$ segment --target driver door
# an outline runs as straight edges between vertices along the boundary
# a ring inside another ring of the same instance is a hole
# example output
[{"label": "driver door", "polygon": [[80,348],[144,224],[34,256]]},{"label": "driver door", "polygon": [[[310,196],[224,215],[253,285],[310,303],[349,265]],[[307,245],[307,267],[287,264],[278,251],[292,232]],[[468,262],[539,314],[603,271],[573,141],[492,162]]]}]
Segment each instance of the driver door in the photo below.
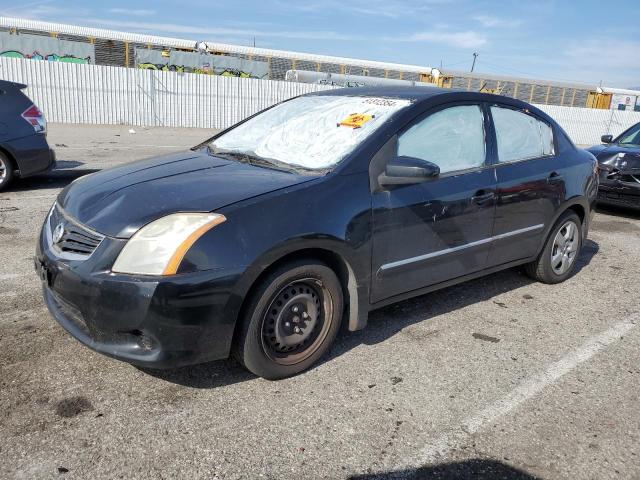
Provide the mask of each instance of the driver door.
[{"label": "driver door", "polygon": [[[486,268],[494,221],[496,182],[495,171],[488,160],[486,140],[488,128],[488,119],[484,106],[476,103],[465,103],[446,106],[419,118],[402,130],[393,140],[397,140],[391,147],[385,146],[381,151],[387,150],[386,160],[373,160],[372,165],[373,248],[371,302],[375,303],[391,297],[436,284]],[[439,166],[440,174],[436,177],[404,185],[375,186],[375,164],[384,171],[384,163],[398,156],[406,156],[426,160]]]}]

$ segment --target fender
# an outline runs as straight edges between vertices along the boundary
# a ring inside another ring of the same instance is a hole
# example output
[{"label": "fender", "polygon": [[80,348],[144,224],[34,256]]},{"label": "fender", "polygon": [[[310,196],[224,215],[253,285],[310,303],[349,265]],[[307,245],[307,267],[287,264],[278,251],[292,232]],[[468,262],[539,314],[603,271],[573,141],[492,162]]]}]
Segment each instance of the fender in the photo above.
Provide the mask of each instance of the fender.
[{"label": "fender", "polygon": [[542,235],[540,237],[540,243],[535,258],[541,253],[554,225],[562,214],[573,207],[578,206],[582,208],[585,213],[582,224],[583,234],[583,238],[586,240],[590,224],[592,208],[589,203],[585,198],[586,197],[576,195],[566,200],[558,207],[556,212],[548,225],[546,225]]},{"label": "fender", "polygon": [[303,256],[312,256],[331,259],[330,263],[337,261],[341,264],[337,273],[341,280],[347,297],[345,300],[348,330],[354,331],[366,328],[369,309],[370,265],[357,260],[359,254],[352,249],[346,242],[336,237],[315,235],[311,237],[299,237],[290,239],[264,252],[246,269],[234,286],[227,309],[230,315],[237,320],[245,300],[253,288],[268,271],[279,263],[287,259]]}]

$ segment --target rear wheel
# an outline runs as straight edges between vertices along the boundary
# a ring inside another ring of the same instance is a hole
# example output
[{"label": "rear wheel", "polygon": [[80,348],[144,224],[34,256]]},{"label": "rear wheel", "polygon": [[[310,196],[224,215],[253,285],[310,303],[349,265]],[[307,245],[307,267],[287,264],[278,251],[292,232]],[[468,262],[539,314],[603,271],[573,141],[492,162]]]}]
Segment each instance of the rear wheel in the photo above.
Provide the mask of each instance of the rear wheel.
[{"label": "rear wheel", "polygon": [[315,363],[329,349],[340,327],[343,309],[343,298],[341,285],[333,270],[321,262],[309,259],[295,262],[280,267],[265,278],[254,292],[245,311],[243,323],[234,348],[236,357],[251,372],[268,379],[280,379],[302,372]]},{"label": "rear wheel", "polygon": [[576,261],[582,246],[582,224],[577,214],[571,211],[567,211],[560,216],[549,236],[542,252],[536,261],[526,265],[526,272],[532,278],[541,282],[550,284],[559,283],[567,279],[572,273],[575,268]]},{"label": "rear wheel", "polygon": [[11,181],[13,177],[13,166],[11,162],[6,155],[0,152],[0,191],[4,189]]}]

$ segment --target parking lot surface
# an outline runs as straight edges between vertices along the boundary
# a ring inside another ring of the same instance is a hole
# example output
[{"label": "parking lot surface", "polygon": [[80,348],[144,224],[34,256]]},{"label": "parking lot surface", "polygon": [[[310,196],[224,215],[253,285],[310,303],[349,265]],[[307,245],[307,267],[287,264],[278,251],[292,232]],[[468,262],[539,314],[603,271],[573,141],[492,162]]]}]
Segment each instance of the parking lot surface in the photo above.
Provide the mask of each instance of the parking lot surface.
[{"label": "parking lot surface", "polygon": [[212,133],[204,130],[152,129],[52,125],[48,139],[59,155],[61,171],[19,182],[0,196],[0,478],[335,478],[546,478],[640,478],[640,267],[640,215],[626,210],[599,210],[580,257],[578,272],[565,283],[553,286],[534,283],[515,268],[372,312],[367,330],[342,334],[326,359],[308,373],[276,383],[253,377],[231,360],[168,371],[142,370],[92,352],[67,335],[47,313],[32,260],[39,226],[59,191],[75,177],[89,171],[194,145]]}]

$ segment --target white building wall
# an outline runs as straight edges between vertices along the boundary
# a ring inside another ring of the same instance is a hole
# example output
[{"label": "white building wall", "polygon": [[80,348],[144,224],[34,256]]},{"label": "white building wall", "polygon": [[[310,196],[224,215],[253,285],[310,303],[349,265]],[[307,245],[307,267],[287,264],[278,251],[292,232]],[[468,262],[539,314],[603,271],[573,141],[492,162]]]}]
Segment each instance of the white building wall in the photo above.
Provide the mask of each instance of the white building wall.
[{"label": "white building wall", "polygon": [[[252,114],[278,102],[301,94],[334,88],[322,85],[157,71],[95,65],[87,65],[6,58],[0,58],[0,79],[15,81],[29,85],[26,92],[42,110],[50,122],[210,128],[225,128]],[[615,136],[633,124],[640,122],[640,112],[619,111],[545,105],[536,105],[555,119],[578,146],[599,143],[601,135],[609,133]]]}]

